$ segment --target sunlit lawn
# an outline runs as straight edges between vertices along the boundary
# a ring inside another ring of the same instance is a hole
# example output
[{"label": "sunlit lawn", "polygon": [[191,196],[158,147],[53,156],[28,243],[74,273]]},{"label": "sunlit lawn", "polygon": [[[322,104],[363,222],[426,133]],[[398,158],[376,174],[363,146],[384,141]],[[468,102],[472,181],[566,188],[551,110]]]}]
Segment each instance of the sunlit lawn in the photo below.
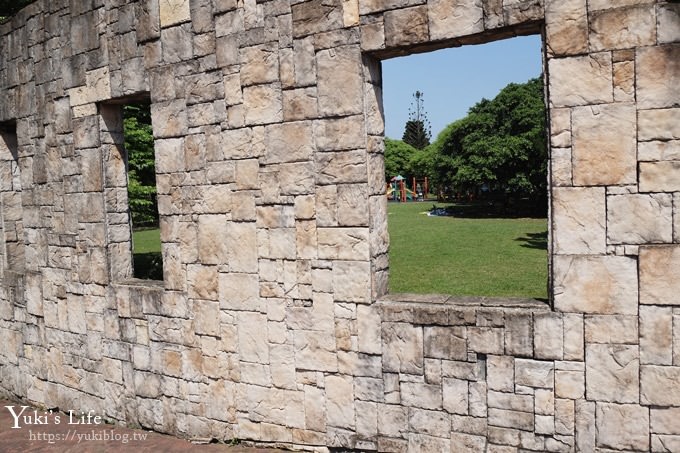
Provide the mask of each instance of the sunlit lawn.
[{"label": "sunlit lawn", "polygon": [[[432,202],[389,203],[388,209],[390,275],[389,285],[391,293],[433,293],[454,295],[546,297],[547,269],[546,234],[547,228],[546,219],[520,218],[477,218],[429,217],[423,213],[432,208]],[[158,229],[135,231],[133,236],[135,257],[135,277],[162,279],[162,269],[159,265],[160,255],[160,237]]]},{"label": "sunlit lawn", "polygon": [[547,293],[546,219],[520,218],[476,218],[430,217],[422,213],[432,208],[432,202],[427,203],[390,203],[388,207],[388,224],[390,236],[389,260],[390,268],[389,288],[391,293],[432,293],[456,295],[497,296],[516,296],[538,298],[545,298]]}]

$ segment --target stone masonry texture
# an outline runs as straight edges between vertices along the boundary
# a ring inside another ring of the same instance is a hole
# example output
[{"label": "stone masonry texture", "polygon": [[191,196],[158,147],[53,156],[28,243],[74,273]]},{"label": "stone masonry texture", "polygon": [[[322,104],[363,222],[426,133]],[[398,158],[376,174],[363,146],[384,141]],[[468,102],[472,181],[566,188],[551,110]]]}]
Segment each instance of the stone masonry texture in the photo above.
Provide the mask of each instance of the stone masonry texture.
[{"label": "stone masonry texture", "polygon": [[[393,452],[543,452],[680,451],[680,3],[639,0],[37,0],[0,26],[0,279],[0,393],[43,407],[93,411],[107,419],[192,439],[238,439],[322,451],[333,448]],[[526,34],[542,34],[550,145],[550,302],[387,294],[388,244],[384,172],[381,59],[433,49],[480,43]],[[164,278],[156,283],[131,279],[131,242],[120,104],[150,99],[155,142]]]}]

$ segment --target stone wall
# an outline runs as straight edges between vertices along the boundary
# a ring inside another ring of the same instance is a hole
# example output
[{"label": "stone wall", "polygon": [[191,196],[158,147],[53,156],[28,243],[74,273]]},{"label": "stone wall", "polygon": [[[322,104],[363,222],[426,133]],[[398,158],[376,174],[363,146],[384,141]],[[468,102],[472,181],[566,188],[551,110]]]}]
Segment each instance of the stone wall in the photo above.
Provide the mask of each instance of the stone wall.
[{"label": "stone wall", "polygon": [[[336,447],[386,451],[680,451],[680,142],[680,4],[658,0],[38,0],[0,27],[0,193],[3,238],[0,301],[0,386],[5,394],[48,407],[97,411],[107,418],[189,438],[241,439],[317,448]],[[380,58],[480,42],[543,32],[551,144],[550,306],[533,301],[387,295],[388,245],[384,177]],[[165,280],[156,284],[131,278],[130,233],[120,103],[149,97],[153,116]]]}]

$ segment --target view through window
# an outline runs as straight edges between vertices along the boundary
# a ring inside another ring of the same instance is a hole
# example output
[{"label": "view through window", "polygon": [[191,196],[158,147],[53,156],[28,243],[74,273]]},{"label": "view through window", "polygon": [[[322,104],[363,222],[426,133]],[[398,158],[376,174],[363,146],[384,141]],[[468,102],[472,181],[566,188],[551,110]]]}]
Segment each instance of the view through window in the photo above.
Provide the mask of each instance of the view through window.
[{"label": "view through window", "polygon": [[547,178],[548,158],[541,43],[541,36],[528,36],[478,45],[442,50],[383,61],[383,102],[385,114],[385,181],[388,201],[389,255],[390,268],[389,289],[390,293],[434,293],[458,295],[547,298],[547,220],[548,195]]},{"label": "view through window", "polygon": [[163,264],[162,260],[156,182],[155,159],[150,107],[148,103],[125,104],[122,108],[124,132],[124,145],[127,156],[128,182],[127,189],[132,228],[133,266],[133,274],[135,278],[158,280],[163,280]]}]

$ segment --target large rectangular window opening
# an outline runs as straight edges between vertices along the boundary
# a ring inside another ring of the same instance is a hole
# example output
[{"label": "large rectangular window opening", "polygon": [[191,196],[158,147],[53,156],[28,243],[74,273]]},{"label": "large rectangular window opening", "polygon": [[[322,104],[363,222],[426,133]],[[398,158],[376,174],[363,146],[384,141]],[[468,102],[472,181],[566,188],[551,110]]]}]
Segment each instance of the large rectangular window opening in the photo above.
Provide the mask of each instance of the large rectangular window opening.
[{"label": "large rectangular window opening", "polygon": [[0,214],[2,218],[1,224],[3,237],[2,246],[2,252],[3,256],[2,263],[4,269],[21,273],[24,269],[25,259],[23,243],[23,231],[20,171],[18,153],[17,124],[13,121],[0,122]]},{"label": "large rectangular window opening", "polygon": [[382,61],[382,81],[385,122],[385,182],[390,243],[389,250],[389,293],[447,294],[457,296],[518,297],[546,299],[548,292],[548,176],[548,155],[541,37],[536,35],[443,50]]},{"label": "large rectangular window opening", "polygon": [[155,280],[163,280],[163,263],[161,249],[159,214],[157,199],[154,143],[151,122],[150,102],[147,97],[136,97],[99,105],[104,127],[103,142],[105,146],[104,158],[107,171],[107,219],[109,231],[109,250],[112,261],[111,267],[114,280],[123,280],[131,277],[136,279]]}]

